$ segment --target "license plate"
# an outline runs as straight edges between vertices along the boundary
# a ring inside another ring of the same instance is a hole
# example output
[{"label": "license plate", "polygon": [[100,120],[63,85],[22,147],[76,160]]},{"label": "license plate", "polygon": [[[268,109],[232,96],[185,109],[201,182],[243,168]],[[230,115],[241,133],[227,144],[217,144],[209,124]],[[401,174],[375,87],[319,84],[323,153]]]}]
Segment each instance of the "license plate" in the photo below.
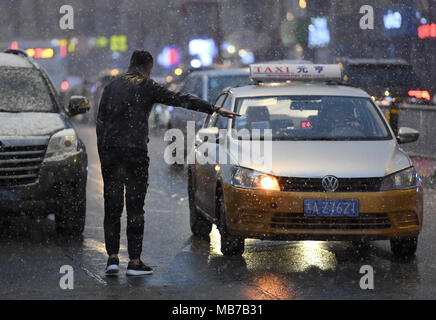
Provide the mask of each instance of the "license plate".
[{"label": "license plate", "polygon": [[332,200],[320,199],[305,199],[304,202],[304,216],[311,217],[319,216],[324,217],[342,217],[346,216],[351,217],[358,217],[358,200],[354,199],[336,199]]},{"label": "license plate", "polygon": [[20,196],[20,190],[18,189],[13,189],[15,190],[10,190],[0,191],[0,201],[5,201],[9,200],[10,201],[14,201],[19,200]]}]

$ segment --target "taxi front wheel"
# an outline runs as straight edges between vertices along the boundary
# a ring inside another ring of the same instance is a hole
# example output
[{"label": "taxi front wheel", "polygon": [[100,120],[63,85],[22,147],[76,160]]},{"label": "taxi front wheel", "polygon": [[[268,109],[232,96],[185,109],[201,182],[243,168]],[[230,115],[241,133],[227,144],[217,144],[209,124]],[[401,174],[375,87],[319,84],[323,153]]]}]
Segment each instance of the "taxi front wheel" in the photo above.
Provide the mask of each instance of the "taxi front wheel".
[{"label": "taxi front wheel", "polygon": [[237,236],[230,235],[227,231],[226,218],[225,208],[223,194],[222,196],[222,191],[218,190],[217,199],[217,211],[219,215],[219,223],[218,227],[221,237],[221,251],[224,256],[240,256],[243,254],[245,247],[245,238]]},{"label": "taxi front wheel", "polygon": [[391,246],[391,250],[394,255],[400,257],[405,257],[414,255],[417,249],[418,239],[417,237],[408,237],[406,238],[402,238],[392,239],[390,240]]},{"label": "taxi front wheel", "polygon": [[212,227],[212,223],[211,223],[203,217],[196,207],[195,200],[194,192],[194,188],[192,184],[192,177],[190,171],[188,174],[188,196],[189,200],[190,220],[190,224],[191,232],[196,236],[207,238],[211,231]]}]

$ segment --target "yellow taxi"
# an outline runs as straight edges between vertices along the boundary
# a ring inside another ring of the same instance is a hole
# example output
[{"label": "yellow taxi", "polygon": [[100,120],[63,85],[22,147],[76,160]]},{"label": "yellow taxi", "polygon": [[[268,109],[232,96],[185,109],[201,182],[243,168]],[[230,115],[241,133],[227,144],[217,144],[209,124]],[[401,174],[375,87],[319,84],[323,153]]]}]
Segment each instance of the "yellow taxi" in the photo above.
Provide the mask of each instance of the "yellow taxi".
[{"label": "yellow taxi", "polygon": [[402,256],[416,253],[418,237],[423,221],[423,185],[410,159],[398,145],[418,140],[419,132],[410,128],[401,127],[396,137],[381,111],[369,95],[360,89],[340,84],[341,72],[338,65],[293,65],[259,64],[250,66],[251,76],[256,84],[242,87],[228,88],[221,93],[216,104],[242,115],[235,119],[225,119],[216,114],[208,117],[196,136],[195,147],[191,155],[195,160],[188,167],[188,187],[191,229],[194,235],[206,237],[211,231],[212,224],[216,224],[221,235],[221,250],[224,255],[242,255],[246,238],[289,240],[390,240],[393,254]]}]

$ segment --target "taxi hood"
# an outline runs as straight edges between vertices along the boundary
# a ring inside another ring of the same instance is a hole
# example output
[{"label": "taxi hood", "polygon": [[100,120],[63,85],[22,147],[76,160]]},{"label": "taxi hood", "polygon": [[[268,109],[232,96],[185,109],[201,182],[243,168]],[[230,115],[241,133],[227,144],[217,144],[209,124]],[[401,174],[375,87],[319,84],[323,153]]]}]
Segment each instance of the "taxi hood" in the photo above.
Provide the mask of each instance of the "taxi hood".
[{"label": "taxi hood", "polygon": [[61,114],[55,113],[36,113],[32,112],[14,113],[10,113],[0,112],[0,136],[7,137],[39,136],[43,136],[50,135],[62,129],[66,128],[66,124]]},{"label": "taxi hood", "polygon": [[270,143],[272,152],[271,166],[254,161],[249,157],[251,147],[247,144],[237,147],[238,141],[234,140],[229,143],[233,144],[233,148],[229,148],[232,159],[241,159],[237,162],[241,166],[277,176],[321,178],[327,175],[333,175],[339,178],[349,178],[382,177],[408,167],[412,165],[410,159],[399,147],[395,140],[365,141],[264,141],[257,142],[263,148],[266,143]]}]

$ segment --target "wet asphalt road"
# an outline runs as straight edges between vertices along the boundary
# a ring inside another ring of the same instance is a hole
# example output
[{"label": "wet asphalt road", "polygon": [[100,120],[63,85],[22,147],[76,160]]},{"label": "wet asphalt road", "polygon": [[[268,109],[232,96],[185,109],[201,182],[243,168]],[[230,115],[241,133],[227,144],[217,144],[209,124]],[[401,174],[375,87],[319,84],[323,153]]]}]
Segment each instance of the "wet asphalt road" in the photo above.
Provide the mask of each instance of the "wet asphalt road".
[{"label": "wet asphalt road", "polygon": [[[239,258],[229,258],[222,256],[219,250],[219,236],[216,230],[212,231],[210,243],[190,236],[185,171],[181,169],[170,169],[163,161],[163,140],[161,136],[151,136],[149,148],[151,162],[149,191],[146,201],[146,224],[142,260],[154,268],[154,275],[140,278],[127,278],[124,273],[128,260],[125,231],[125,215],[123,215],[120,258],[122,274],[117,278],[109,278],[104,275],[106,260],[103,236],[103,213],[102,182],[93,126],[77,125],[81,137],[87,146],[89,158],[89,171],[87,191],[87,216],[85,233],[81,239],[68,239],[56,235],[53,221],[49,219],[38,221],[20,217],[9,220],[2,226],[0,238],[0,299],[395,299],[434,299],[436,295],[436,256],[434,246],[436,239],[435,211],[436,203],[436,190],[426,188],[425,201],[425,220],[416,257],[408,260],[399,260],[392,257],[388,241],[372,242],[368,248],[360,251],[349,242],[280,242],[247,240],[245,254]],[[359,271],[362,265],[371,265],[375,271],[374,290],[361,290],[359,284],[361,275]],[[71,265],[74,270],[74,290],[62,290],[59,285],[60,269],[64,265]]]}]

